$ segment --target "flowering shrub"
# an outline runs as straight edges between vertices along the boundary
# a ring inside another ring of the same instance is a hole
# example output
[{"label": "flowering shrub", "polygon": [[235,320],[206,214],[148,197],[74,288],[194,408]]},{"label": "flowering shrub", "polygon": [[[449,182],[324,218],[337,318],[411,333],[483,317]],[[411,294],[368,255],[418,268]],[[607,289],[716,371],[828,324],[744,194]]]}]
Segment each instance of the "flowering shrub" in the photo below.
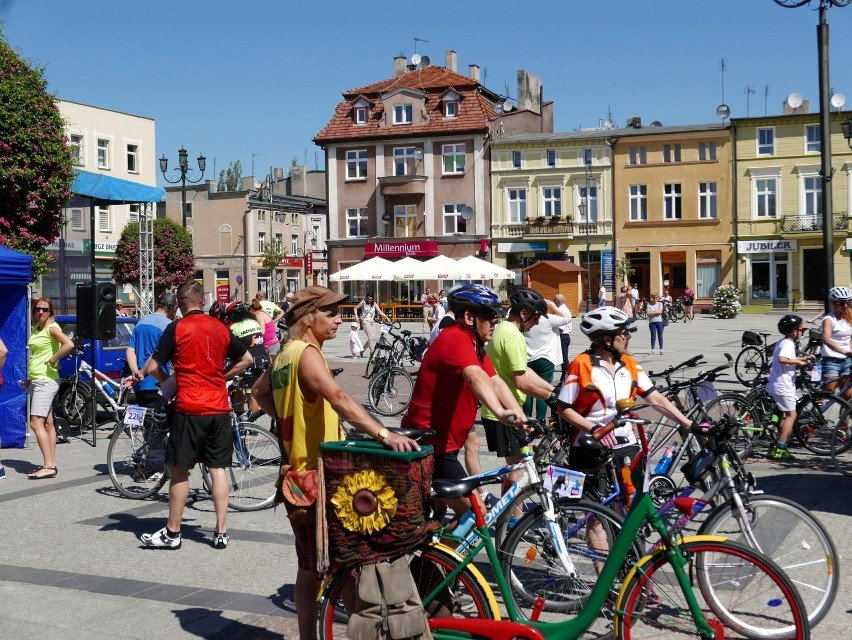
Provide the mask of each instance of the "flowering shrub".
[{"label": "flowering shrub", "polygon": [[63,120],[53,95],[46,92],[46,82],[42,69],[33,69],[8,45],[0,29],[0,244],[33,255],[33,277],[41,276],[50,269],[50,256],[44,247],[59,236],[63,207],[69,198],[73,174],[70,154],[66,144]]},{"label": "flowering shrub", "polygon": [[717,288],[713,297],[713,312],[717,318],[733,318],[743,311],[739,299],[739,291],[734,287],[730,285],[725,285]]},{"label": "flowering shrub", "polygon": [[[163,289],[174,287],[192,278],[195,270],[195,263],[191,235],[178,223],[166,218],[153,219],[154,269],[155,290],[159,292]],[[113,262],[113,276],[117,284],[138,283],[140,274],[139,253],[139,224],[134,222],[127,225],[123,230],[117,245]]]}]

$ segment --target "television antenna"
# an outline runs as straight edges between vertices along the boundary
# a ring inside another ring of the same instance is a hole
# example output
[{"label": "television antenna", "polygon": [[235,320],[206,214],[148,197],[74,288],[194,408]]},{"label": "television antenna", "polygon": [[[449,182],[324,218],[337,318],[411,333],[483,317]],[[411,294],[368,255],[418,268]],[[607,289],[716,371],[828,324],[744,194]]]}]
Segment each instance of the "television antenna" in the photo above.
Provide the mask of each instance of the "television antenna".
[{"label": "television antenna", "polygon": [[419,42],[424,42],[428,43],[431,41],[422,38],[414,37],[414,49],[415,55],[417,52],[417,47]]},{"label": "television antenna", "polygon": [[750,95],[754,95],[756,92],[755,88],[751,84],[747,84],[744,91],[746,95],[747,99],[747,112],[746,117],[749,117],[750,109]]}]

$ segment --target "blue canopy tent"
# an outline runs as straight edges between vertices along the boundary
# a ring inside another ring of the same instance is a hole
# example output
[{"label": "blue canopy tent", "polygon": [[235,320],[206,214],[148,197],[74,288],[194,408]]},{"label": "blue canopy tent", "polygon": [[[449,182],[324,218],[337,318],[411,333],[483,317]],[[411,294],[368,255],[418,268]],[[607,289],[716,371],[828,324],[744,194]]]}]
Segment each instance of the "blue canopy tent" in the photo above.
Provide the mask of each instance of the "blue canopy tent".
[{"label": "blue canopy tent", "polygon": [[32,256],[0,246],[0,335],[9,352],[3,371],[3,385],[0,391],[0,439],[3,447],[23,447],[26,441],[27,428],[26,419],[26,394],[16,381],[26,379],[28,327],[29,317],[28,287],[32,280]]}]

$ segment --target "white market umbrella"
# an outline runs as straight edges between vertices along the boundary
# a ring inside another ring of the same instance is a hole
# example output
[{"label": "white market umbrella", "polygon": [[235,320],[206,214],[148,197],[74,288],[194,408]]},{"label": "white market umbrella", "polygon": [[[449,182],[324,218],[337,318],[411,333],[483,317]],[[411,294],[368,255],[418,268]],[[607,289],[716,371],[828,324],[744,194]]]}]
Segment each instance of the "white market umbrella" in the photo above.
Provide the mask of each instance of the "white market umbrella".
[{"label": "white market umbrella", "polygon": [[462,274],[460,279],[467,280],[497,280],[514,279],[515,275],[513,271],[498,266],[473,256],[467,256],[457,261],[459,269],[461,270]]},{"label": "white market umbrella", "polygon": [[333,282],[372,281],[392,281],[394,278],[394,263],[383,258],[378,257],[374,257],[367,260],[337,272],[329,276],[329,280]]},{"label": "white market umbrella", "polygon": [[461,269],[457,261],[445,256],[439,255],[422,263],[417,279],[422,280],[457,280],[462,278]]},{"label": "white market umbrella", "polygon": [[394,279],[398,281],[408,281],[423,280],[421,273],[424,265],[424,261],[418,260],[409,256],[407,256],[393,263],[394,273]]}]

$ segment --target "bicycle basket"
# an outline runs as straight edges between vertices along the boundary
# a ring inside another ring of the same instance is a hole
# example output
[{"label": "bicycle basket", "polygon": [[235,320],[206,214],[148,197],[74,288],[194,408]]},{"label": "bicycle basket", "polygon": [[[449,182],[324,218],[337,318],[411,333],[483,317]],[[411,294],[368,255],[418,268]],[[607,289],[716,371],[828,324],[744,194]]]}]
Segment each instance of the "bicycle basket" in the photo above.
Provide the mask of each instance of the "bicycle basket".
[{"label": "bicycle basket", "polygon": [[330,560],[344,566],[360,565],[398,557],[426,539],[430,531],[427,525],[426,515],[434,464],[431,446],[421,445],[420,451],[404,452],[392,451],[375,442],[360,440],[337,441],[320,444],[322,478],[320,496],[326,512],[323,519],[327,528]]},{"label": "bicycle basket", "polygon": [[742,335],[742,346],[746,346],[750,345],[759,346],[763,343],[761,336],[757,333],[749,330],[745,330]]},{"label": "bicycle basket", "polygon": [[822,330],[810,328],[808,334],[810,343],[818,344],[822,344]]},{"label": "bicycle basket", "polygon": [[712,467],[716,460],[717,456],[711,449],[704,448],[685,464],[681,468],[682,473],[691,486],[698,486]]}]

